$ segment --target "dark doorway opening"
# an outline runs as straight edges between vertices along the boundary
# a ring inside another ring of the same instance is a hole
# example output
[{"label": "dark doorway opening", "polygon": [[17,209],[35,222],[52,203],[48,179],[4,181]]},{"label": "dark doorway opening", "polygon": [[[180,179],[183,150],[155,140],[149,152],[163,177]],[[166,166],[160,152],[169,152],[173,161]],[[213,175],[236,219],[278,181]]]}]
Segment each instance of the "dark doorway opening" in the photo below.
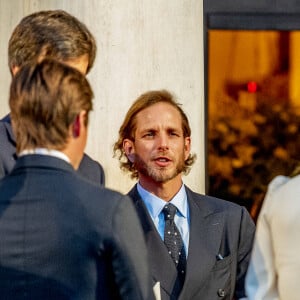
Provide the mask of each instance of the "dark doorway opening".
[{"label": "dark doorway opening", "polygon": [[300,70],[300,17],[300,7],[290,1],[276,1],[276,6],[272,1],[256,3],[252,1],[251,6],[245,1],[204,1],[205,55],[205,66],[207,113],[207,183],[206,181],[207,193],[246,206],[255,220],[258,214],[269,182],[277,175],[291,175],[297,167],[300,156],[300,142],[297,137],[300,126]]}]

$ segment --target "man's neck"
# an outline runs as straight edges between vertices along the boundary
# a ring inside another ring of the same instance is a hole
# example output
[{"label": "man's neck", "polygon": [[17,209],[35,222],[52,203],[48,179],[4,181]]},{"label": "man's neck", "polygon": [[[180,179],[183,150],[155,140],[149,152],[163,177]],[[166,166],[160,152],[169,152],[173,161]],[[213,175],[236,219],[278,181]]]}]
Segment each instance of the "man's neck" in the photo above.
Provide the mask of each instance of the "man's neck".
[{"label": "man's neck", "polygon": [[153,194],[167,202],[171,200],[178,192],[180,189],[182,185],[182,181],[181,174],[179,174],[179,175],[171,180],[170,180],[166,182],[158,182],[144,178],[141,175],[139,178],[139,182],[142,187],[149,192]]}]

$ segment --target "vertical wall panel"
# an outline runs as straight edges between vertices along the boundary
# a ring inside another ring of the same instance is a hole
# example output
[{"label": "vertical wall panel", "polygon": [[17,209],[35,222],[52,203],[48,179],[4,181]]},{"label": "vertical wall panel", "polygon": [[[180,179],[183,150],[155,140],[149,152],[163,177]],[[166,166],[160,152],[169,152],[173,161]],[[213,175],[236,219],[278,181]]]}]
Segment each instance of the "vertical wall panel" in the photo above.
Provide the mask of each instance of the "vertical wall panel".
[{"label": "vertical wall panel", "polygon": [[95,65],[88,77],[93,87],[95,94],[95,100],[94,110],[91,116],[89,139],[86,152],[101,163],[105,169],[108,186],[126,193],[133,183],[128,176],[119,170],[117,159],[112,157],[112,146],[117,136],[117,132],[126,111],[133,100],[143,92],[150,89],[167,89],[175,93],[190,118],[192,129],[192,147],[198,158],[190,174],[184,178],[185,182],[196,191],[204,193],[204,110],[203,81],[203,18],[202,1],[196,0],[132,0],[128,1],[116,0],[39,0],[0,0],[0,62],[1,78],[0,117],[8,112],[7,98],[10,75],[7,65],[7,42],[14,27],[24,15],[39,10],[61,8],[73,14],[85,23],[96,36],[98,48],[98,52]]}]

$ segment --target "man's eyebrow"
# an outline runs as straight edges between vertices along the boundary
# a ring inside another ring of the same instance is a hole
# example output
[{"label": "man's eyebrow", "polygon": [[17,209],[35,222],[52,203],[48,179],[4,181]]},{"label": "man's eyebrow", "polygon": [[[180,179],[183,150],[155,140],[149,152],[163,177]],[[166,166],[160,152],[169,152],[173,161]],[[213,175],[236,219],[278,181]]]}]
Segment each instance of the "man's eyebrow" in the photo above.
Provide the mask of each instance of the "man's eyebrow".
[{"label": "man's eyebrow", "polygon": [[159,131],[151,127],[148,128],[146,128],[139,131],[140,134],[142,135],[150,132],[153,133],[157,132]]},{"label": "man's eyebrow", "polygon": [[150,127],[145,127],[140,129],[140,132],[154,131],[158,131],[159,130],[152,126],[148,126]]}]

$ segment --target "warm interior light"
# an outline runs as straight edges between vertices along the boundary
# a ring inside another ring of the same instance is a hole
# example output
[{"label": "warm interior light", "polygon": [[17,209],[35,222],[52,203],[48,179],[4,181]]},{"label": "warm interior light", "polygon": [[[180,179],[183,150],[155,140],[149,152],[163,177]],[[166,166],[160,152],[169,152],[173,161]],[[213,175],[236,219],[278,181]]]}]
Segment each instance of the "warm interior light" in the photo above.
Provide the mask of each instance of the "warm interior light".
[{"label": "warm interior light", "polygon": [[250,81],[249,83],[248,81],[247,88],[248,92],[251,93],[255,93],[257,90],[257,83],[254,81]]}]

